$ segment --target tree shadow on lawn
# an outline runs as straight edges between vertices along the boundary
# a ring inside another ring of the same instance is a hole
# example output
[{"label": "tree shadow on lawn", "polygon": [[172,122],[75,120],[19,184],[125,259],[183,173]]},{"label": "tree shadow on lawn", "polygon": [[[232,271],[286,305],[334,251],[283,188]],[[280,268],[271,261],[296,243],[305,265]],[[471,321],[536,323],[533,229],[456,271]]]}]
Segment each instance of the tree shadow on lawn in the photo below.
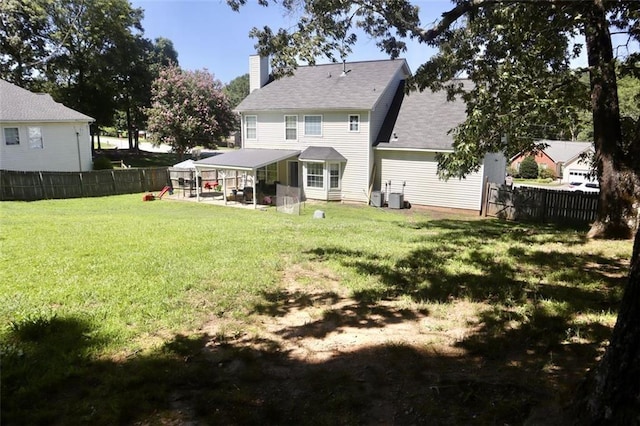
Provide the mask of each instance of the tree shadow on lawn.
[{"label": "tree shadow on lawn", "polygon": [[[526,227],[495,221],[490,222],[441,220],[410,225],[418,231],[414,242],[416,247],[389,267],[378,254],[336,246],[320,247],[307,252],[311,261],[333,260],[361,275],[378,277],[381,285],[354,292],[354,298],[361,303],[370,305],[382,300],[408,297],[417,302],[447,303],[458,300],[489,304],[491,308],[481,313],[477,322],[469,321],[475,331],[458,342],[457,346],[493,365],[515,366],[527,376],[545,375],[550,387],[566,392],[583,376],[585,369],[593,365],[611,331],[593,318],[603,313],[616,311],[626,280],[626,261],[595,254],[578,255],[553,249],[565,245],[578,245],[585,242],[584,237],[570,229],[547,226]],[[504,255],[486,249],[500,243],[509,244]],[[549,249],[541,250],[530,248],[545,243],[555,243]],[[452,259],[461,265],[451,267]]]},{"label": "tree shadow on lawn", "polygon": [[494,424],[515,423],[526,417],[532,406],[546,396],[536,380],[522,381],[517,368],[507,366],[498,372],[488,372],[480,361],[471,358],[440,355],[401,345],[383,345],[340,354],[324,362],[310,363],[296,359],[281,351],[260,349],[264,341],[221,342],[208,335],[177,336],[153,353],[116,360],[96,360],[86,356],[88,350],[103,343],[94,337],[88,323],[76,318],[59,318],[38,322],[36,334],[26,335],[15,329],[8,340],[25,347],[23,354],[5,353],[3,357],[2,382],[2,425],[37,424],[137,424],[289,424],[312,425],[361,424]]}]

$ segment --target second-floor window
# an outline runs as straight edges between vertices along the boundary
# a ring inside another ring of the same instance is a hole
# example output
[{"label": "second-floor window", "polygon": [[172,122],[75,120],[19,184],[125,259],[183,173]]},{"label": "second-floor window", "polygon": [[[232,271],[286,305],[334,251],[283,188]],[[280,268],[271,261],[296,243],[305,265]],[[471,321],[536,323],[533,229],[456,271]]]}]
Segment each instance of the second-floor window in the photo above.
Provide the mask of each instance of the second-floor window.
[{"label": "second-floor window", "polygon": [[352,132],[359,132],[360,128],[359,130],[360,116],[358,115],[349,115],[349,131]]},{"label": "second-floor window", "polygon": [[306,136],[322,136],[322,115],[305,115],[304,118],[304,132]]},{"label": "second-floor window", "polygon": [[248,139],[256,139],[257,137],[257,116],[253,115],[250,115],[245,117],[245,138]]},{"label": "second-floor window", "polygon": [[298,117],[295,115],[285,115],[285,140],[297,140],[297,121]]}]

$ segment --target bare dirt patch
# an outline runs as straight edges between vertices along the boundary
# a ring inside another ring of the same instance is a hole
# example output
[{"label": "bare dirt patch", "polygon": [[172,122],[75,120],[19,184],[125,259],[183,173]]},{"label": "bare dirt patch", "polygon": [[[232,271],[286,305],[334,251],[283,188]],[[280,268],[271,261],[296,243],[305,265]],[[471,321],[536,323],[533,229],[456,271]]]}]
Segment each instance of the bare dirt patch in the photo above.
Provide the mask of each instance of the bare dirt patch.
[{"label": "bare dirt patch", "polygon": [[215,421],[234,424],[260,423],[265,424],[495,424],[522,423],[534,406],[549,398],[548,392],[537,380],[525,375],[524,359],[508,365],[478,356],[461,344],[468,336],[478,333],[481,322],[479,314],[490,306],[463,301],[452,301],[445,306],[404,300],[384,300],[373,303],[363,303],[351,297],[333,272],[317,264],[305,266],[295,265],[284,273],[284,288],[266,296],[266,302],[250,314],[250,323],[226,318],[215,318],[200,330],[206,335],[205,351],[210,363],[217,369],[217,385],[226,390],[227,405],[216,410]]}]

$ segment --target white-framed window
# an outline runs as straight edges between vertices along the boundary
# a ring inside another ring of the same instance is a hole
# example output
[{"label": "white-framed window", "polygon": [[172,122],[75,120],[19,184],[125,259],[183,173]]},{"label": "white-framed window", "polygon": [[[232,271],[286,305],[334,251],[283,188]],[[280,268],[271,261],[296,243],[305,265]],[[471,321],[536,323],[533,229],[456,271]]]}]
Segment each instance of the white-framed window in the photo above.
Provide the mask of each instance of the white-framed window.
[{"label": "white-framed window", "polygon": [[257,116],[255,115],[248,115],[246,116],[245,117],[245,138],[248,139],[257,139]]},{"label": "white-framed window", "polygon": [[356,115],[349,115],[349,131],[352,132],[359,132],[360,130],[360,125],[359,127],[360,121],[360,115],[354,114]]},{"label": "white-framed window", "polygon": [[19,129],[16,127],[6,127],[2,130],[4,130],[4,136],[5,144],[8,145],[19,145],[20,142],[19,137]]},{"label": "white-framed window", "polygon": [[304,115],[304,134],[307,136],[322,136],[322,115]]},{"label": "white-framed window", "polygon": [[341,181],[340,177],[341,167],[340,163],[329,163],[328,168],[329,166],[329,189],[340,189],[341,185]]},{"label": "white-framed window", "polygon": [[265,183],[266,184],[272,184],[278,180],[277,173],[278,175],[278,170],[277,163],[273,163],[268,165],[257,170],[257,180]]},{"label": "white-framed window", "polygon": [[42,132],[40,127],[28,127],[29,147],[32,149],[43,149],[43,143]]},{"label": "white-framed window", "polygon": [[318,163],[310,162],[306,164],[307,171],[307,175],[306,179],[307,187],[312,188],[324,188],[324,163]]},{"label": "white-framed window", "polygon": [[298,120],[298,115],[284,115],[285,127],[285,140],[298,140],[297,134]]}]

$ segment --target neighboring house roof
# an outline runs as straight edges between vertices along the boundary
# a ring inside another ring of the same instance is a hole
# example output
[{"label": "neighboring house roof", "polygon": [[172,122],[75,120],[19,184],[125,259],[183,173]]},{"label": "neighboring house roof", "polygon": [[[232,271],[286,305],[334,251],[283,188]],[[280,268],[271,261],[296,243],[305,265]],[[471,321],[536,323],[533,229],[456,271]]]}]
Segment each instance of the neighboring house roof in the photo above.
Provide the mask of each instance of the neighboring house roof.
[{"label": "neighboring house roof", "polygon": [[52,97],[48,94],[34,93],[1,79],[0,80],[0,121],[7,122],[90,122],[95,120],[90,117],[54,101]]},{"label": "neighboring house roof", "polygon": [[[375,144],[378,148],[403,149],[425,149],[439,151],[453,150],[453,136],[450,131],[466,120],[466,106],[463,100],[458,98],[454,101],[447,101],[447,91],[433,92],[429,90],[404,94],[404,88],[402,84],[399,88],[388,115],[378,136]],[[457,80],[453,83],[461,83],[467,86],[472,83],[467,80]]]},{"label": "neighboring house roof", "polygon": [[299,156],[299,160],[304,161],[330,161],[347,162],[346,158],[333,148],[331,147],[318,147],[312,146],[305,149]]},{"label": "neighboring house roof", "polygon": [[550,140],[542,140],[537,143],[547,145],[543,151],[556,163],[566,163],[576,158],[588,150],[593,148],[593,144],[589,142],[560,141]]},{"label": "neighboring house roof", "polygon": [[382,94],[393,79],[394,75],[401,69],[405,76],[410,75],[409,67],[404,59],[374,61],[338,63],[299,67],[292,76],[287,76],[269,83],[263,87],[250,93],[234,110],[241,112],[279,110],[373,110]]},{"label": "neighboring house roof", "polygon": [[254,170],[285,159],[296,156],[301,152],[298,150],[266,149],[249,149],[245,148],[243,149],[228,152],[197,161],[193,163],[195,167],[240,170]]}]

